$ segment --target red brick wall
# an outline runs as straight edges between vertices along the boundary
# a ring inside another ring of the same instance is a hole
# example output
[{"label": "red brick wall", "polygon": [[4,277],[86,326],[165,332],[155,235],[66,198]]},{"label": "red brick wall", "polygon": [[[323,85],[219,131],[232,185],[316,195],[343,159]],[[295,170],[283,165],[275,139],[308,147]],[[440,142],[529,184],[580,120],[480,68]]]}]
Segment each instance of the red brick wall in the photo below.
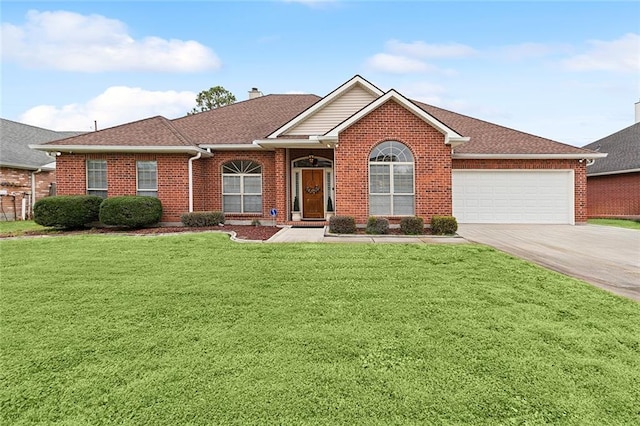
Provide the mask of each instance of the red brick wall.
[{"label": "red brick wall", "polygon": [[427,222],[435,215],[450,215],[452,210],[451,187],[451,153],[450,146],[444,144],[444,135],[394,101],[389,101],[378,108],[339,134],[339,145],[335,151],[335,207],[337,215],[346,215],[355,217],[357,223],[366,223],[369,213],[369,181],[369,157],[372,149],[381,142],[392,140],[403,143],[411,150],[414,157],[415,191],[415,213]]},{"label": "red brick wall", "polygon": [[[22,199],[26,200],[25,218],[31,218],[32,208],[31,203],[32,175],[33,171],[13,168],[0,167],[0,190],[6,190],[9,196],[0,196],[1,205],[0,214],[0,220],[9,220],[20,219],[22,216]],[[36,190],[36,200],[50,195],[50,186],[55,183],[56,176],[55,171],[43,171],[35,174]],[[14,196],[15,198],[15,211],[14,208]]]},{"label": "red brick wall", "polygon": [[57,183],[58,195],[73,195],[86,193],[86,160],[93,159],[103,159],[107,161],[107,174],[108,196],[135,195],[137,191],[136,184],[136,161],[157,161],[158,183],[158,196],[163,206],[162,222],[180,222],[180,215],[188,211],[188,160],[191,156],[184,154],[165,154],[161,155],[149,154],[64,154],[57,158],[57,165],[59,178]]},{"label": "red brick wall", "polygon": [[[270,219],[270,209],[275,207],[280,211],[279,216],[284,215],[284,210],[276,203],[276,153],[272,151],[262,151],[254,152],[240,151],[234,152],[216,151],[211,158],[201,160],[203,170],[200,184],[203,188],[202,211],[222,211],[222,165],[228,161],[239,160],[248,160],[256,162],[262,165],[262,214],[253,213],[233,215],[225,214],[226,220],[251,220],[255,219],[262,220]],[[284,182],[282,182],[281,192],[285,192]]]},{"label": "red brick wall", "polygon": [[588,196],[587,200],[588,212],[588,217],[617,216],[640,216],[640,172],[622,174],[587,177],[587,192]]},{"label": "red brick wall", "polygon": [[575,223],[586,223],[587,215],[587,200],[586,167],[585,163],[578,160],[496,160],[492,159],[482,160],[469,160],[455,159],[453,162],[453,169],[531,169],[574,169],[574,180],[575,188],[574,192],[575,210]]}]

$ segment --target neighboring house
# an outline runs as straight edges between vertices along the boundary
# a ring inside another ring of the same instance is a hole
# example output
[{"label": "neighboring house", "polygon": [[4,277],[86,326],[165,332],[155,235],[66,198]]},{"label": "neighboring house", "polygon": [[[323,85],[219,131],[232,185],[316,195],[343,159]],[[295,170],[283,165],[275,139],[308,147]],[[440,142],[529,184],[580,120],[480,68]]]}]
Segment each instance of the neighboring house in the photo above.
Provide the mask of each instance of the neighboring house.
[{"label": "neighboring house", "polygon": [[0,220],[9,220],[30,218],[33,204],[37,199],[51,194],[55,189],[55,159],[43,152],[33,150],[29,148],[29,144],[40,144],[81,134],[78,132],[58,132],[24,124],[5,119],[0,119]]},{"label": "neighboring house", "polygon": [[587,167],[587,183],[588,217],[640,217],[640,102],[636,106],[636,124],[585,146],[584,148],[608,153],[608,156]]},{"label": "neighboring house", "polygon": [[35,147],[40,150],[58,153],[58,194],[97,194],[104,196],[139,194],[156,196],[163,202],[163,222],[178,222],[182,213],[193,211],[224,211],[227,220],[249,222],[254,219],[269,219],[272,211],[278,224],[292,223],[294,201],[297,197],[302,221],[324,221],[330,197],[336,215],[353,216],[359,224],[365,224],[369,216],[383,216],[396,223],[404,216],[418,215],[428,222],[433,215],[455,215],[460,223],[573,223],[586,221],[586,162],[607,155],[553,141],[407,99],[395,90],[383,91],[357,75],[324,97],[297,94],[262,96],[198,114],[171,120],[159,116]]}]

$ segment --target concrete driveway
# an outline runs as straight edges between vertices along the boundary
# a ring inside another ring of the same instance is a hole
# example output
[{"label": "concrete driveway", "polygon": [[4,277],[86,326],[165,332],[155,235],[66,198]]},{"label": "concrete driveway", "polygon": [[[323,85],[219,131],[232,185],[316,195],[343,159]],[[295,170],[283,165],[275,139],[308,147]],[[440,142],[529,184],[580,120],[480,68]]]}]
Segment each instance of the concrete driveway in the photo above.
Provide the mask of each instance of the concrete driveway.
[{"label": "concrete driveway", "polygon": [[484,244],[551,269],[583,280],[616,294],[640,301],[640,231],[613,227],[593,225],[500,225],[460,224],[457,234],[470,241]]}]

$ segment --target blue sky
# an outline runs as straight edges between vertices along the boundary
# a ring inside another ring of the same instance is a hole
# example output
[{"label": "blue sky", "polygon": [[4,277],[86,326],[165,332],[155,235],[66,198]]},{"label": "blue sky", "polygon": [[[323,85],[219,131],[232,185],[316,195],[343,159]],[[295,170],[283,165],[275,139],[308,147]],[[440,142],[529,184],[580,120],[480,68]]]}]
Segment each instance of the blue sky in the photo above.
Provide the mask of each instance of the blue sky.
[{"label": "blue sky", "polygon": [[385,91],[394,88],[407,97],[506,126],[581,147],[634,123],[634,104],[640,100],[640,2],[553,2],[317,1],[268,1],[254,2],[192,1],[38,2],[1,1],[2,42],[1,117],[56,130],[91,130],[96,119],[100,129],[155,115],[177,118],[193,108],[197,92],[220,84],[242,101],[253,86],[265,93],[312,93],[324,96],[357,73]]}]

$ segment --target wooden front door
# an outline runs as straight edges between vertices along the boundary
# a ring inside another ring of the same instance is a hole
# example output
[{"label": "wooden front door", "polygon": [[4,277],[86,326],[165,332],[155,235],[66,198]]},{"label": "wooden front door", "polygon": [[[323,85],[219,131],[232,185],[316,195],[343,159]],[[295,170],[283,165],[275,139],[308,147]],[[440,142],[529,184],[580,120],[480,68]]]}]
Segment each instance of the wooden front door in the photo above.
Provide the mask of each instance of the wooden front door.
[{"label": "wooden front door", "polygon": [[324,219],[324,194],[323,190],[324,184],[323,180],[324,176],[324,170],[320,169],[311,169],[307,170],[302,170],[302,189],[303,211],[303,218],[308,219]]}]

